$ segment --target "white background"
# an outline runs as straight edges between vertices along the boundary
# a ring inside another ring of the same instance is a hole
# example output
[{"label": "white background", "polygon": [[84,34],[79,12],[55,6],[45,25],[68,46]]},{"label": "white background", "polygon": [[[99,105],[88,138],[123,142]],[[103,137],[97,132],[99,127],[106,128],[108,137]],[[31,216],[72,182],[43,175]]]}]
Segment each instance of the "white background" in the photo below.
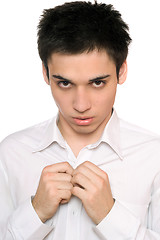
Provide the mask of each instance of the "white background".
[{"label": "white background", "polygon": [[[37,42],[36,32],[38,21],[43,9],[53,7],[65,2],[64,1],[42,0],[36,1],[30,0],[26,1],[16,0],[6,0],[0,2],[0,141],[9,134],[40,122],[52,117],[56,114],[57,110],[51,95],[50,89],[45,83],[42,76],[41,65],[37,50]],[[130,33],[133,40],[130,49],[128,59],[128,77],[126,83],[118,88],[117,97],[115,107],[120,117],[130,122],[148,129],[153,132],[160,134],[160,75],[160,9],[159,0],[148,1],[142,0],[136,0],[132,1],[126,0],[114,0],[106,1],[102,0],[102,2],[113,4],[115,8],[121,12],[123,18],[128,24],[130,28]]]}]

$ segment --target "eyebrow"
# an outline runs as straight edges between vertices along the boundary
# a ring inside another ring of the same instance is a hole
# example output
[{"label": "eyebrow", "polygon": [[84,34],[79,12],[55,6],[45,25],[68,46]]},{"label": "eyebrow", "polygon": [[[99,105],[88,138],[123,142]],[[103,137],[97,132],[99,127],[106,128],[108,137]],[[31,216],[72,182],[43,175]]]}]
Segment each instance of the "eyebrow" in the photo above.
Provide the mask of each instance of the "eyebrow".
[{"label": "eyebrow", "polygon": [[[92,82],[104,79],[110,77],[110,76],[108,73],[107,75],[103,75],[89,80],[89,82]],[[53,75],[51,76],[57,79],[59,79],[65,81],[72,82],[72,81],[59,75]]]}]

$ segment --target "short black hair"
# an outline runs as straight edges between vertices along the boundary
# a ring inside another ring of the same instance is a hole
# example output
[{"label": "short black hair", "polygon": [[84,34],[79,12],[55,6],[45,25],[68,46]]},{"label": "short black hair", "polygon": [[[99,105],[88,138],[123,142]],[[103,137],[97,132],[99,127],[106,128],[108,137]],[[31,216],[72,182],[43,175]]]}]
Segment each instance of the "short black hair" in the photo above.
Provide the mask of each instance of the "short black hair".
[{"label": "short black hair", "polygon": [[78,1],[74,2],[69,2],[59,6],[52,8],[44,10],[39,23],[38,28],[38,49],[40,57],[46,68],[48,72],[47,62],[53,53],[76,54],[93,51],[95,49],[101,50],[105,50],[115,63],[118,77],[120,68],[123,63],[126,59],[128,54],[128,47],[131,41],[128,31],[129,31],[129,27],[123,20],[120,13],[116,10],[115,10],[111,4],[100,3],[100,4],[95,1],[95,3],[88,2],[82,1]]}]

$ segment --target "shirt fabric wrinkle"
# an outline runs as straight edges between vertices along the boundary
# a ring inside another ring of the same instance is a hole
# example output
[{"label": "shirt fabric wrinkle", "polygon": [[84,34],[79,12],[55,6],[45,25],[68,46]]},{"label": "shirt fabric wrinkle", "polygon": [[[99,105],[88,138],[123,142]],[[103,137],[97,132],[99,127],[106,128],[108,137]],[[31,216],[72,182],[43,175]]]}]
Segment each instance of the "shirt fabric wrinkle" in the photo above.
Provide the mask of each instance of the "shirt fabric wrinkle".
[{"label": "shirt fabric wrinkle", "polygon": [[[39,124],[10,135],[0,143],[0,231],[0,240],[43,240],[91,240],[123,240],[127,239],[136,240],[160,240],[160,137],[141,128],[119,119],[114,109],[111,117],[106,126],[101,137],[97,142],[84,147],[76,158],[71,149],[63,137],[57,125],[58,116]],[[36,192],[42,170],[45,166],[66,161],[68,161],[73,168],[86,161],[91,161],[108,174],[112,193],[115,203],[113,207],[106,217],[96,226],[87,214],[80,199],[74,196],[72,196],[68,204],[60,205],[55,215],[45,223],[41,222],[32,205],[31,201]]]}]

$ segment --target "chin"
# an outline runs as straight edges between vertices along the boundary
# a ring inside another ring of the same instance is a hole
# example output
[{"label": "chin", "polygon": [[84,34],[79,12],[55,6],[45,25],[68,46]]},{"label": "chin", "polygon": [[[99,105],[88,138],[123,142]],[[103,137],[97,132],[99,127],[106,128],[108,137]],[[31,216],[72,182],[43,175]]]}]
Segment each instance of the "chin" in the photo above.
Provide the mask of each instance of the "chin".
[{"label": "chin", "polygon": [[81,126],[79,127],[74,128],[74,131],[78,134],[83,134],[81,135],[85,134],[83,135],[90,134],[91,134],[97,129],[90,126]]}]

